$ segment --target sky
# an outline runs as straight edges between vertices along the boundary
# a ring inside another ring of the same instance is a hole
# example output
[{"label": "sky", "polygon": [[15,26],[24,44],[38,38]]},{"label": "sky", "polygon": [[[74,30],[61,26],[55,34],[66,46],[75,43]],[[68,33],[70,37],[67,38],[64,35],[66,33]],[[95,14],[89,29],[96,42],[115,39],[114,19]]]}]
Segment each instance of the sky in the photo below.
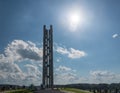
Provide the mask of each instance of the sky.
[{"label": "sky", "polygon": [[54,50],[54,84],[61,84],[84,83],[120,83],[120,50],[119,52],[120,44],[120,1],[118,0],[59,0],[0,0],[0,84],[9,84],[28,85],[32,84],[36,85],[40,85],[42,82],[42,52],[43,30],[43,25],[46,25],[48,30],[51,24],[53,26]]}]

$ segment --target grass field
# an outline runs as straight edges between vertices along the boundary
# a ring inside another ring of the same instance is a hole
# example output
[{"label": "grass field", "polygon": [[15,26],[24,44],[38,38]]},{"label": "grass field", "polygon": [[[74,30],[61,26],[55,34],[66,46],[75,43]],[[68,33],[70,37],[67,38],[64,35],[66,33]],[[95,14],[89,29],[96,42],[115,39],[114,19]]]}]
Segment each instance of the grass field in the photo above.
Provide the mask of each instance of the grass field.
[{"label": "grass field", "polygon": [[13,90],[7,91],[4,93],[33,93],[29,90],[25,89],[20,89],[18,90]]},{"label": "grass field", "polygon": [[70,93],[93,93],[88,91],[78,89],[72,88],[65,88],[63,89],[59,89],[62,91]]}]

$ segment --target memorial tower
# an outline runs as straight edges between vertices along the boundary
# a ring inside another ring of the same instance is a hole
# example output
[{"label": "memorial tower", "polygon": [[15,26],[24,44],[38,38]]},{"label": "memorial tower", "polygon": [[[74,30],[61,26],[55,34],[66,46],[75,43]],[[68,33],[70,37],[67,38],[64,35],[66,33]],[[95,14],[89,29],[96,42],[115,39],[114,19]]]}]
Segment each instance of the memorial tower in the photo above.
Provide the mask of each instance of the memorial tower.
[{"label": "memorial tower", "polygon": [[47,29],[45,24],[43,27],[43,81],[42,79],[43,83],[42,81],[44,88],[53,88],[53,30],[52,25],[50,25],[50,29]]}]

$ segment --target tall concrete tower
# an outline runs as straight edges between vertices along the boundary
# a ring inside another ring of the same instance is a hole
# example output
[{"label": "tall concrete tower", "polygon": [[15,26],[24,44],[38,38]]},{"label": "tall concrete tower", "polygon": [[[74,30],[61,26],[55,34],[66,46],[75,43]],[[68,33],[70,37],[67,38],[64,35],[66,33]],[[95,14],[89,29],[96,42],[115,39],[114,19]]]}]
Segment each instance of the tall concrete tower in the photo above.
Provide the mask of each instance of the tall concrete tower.
[{"label": "tall concrete tower", "polygon": [[47,27],[44,25],[43,28],[43,86],[46,88],[53,88],[53,32],[52,25],[50,25],[50,29],[49,30],[45,28]]}]

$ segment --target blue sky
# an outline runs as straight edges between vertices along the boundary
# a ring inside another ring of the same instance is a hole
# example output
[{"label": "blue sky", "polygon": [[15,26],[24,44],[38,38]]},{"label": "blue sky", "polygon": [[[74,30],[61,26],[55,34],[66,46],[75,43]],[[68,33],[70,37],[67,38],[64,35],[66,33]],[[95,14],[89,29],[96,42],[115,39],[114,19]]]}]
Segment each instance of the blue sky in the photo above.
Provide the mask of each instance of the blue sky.
[{"label": "blue sky", "polygon": [[120,5],[119,7],[120,1],[118,0],[59,0],[61,1],[53,0],[0,0],[0,83],[5,84],[7,83],[14,84],[15,81],[17,84],[24,85],[22,84],[28,85],[32,83],[36,85],[41,84],[42,72],[42,51],[43,25],[47,25],[48,30],[49,29],[49,25],[53,24],[54,36],[54,72],[55,84],[83,83],[119,83],[120,73],[119,69],[120,65],[120,53],[119,49],[120,45]]}]

